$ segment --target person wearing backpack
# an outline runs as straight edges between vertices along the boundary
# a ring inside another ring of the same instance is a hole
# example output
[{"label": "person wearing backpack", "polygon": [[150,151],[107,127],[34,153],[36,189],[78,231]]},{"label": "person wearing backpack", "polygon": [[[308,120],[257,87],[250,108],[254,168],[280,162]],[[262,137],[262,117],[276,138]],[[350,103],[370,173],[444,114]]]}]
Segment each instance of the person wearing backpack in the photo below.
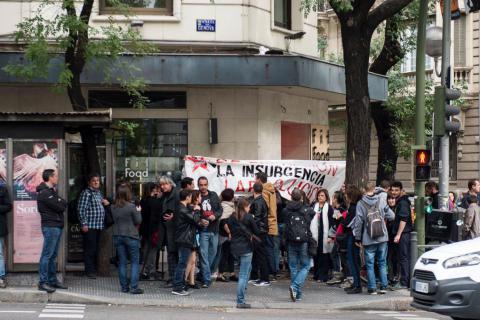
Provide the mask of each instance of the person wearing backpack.
[{"label": "person wearing backpack", "polygon": [[411,215],[411,204],[407,195],[404,194],[403,189],[403,184],[399,181],[393,181],[391,188],[391,193],[394,198],[396,198],[396,204],[395,219],[392,226],[392,233],[394,236],[393,243],[397,247],[398,259],[400,267],[400,283],[394,288],[399,289],[406,289],[409,287],[410,279],[410,234],[413,230],[413,223]]},{"label": "person wearing backpack", "polygon": [[[386,265],[388,242],[388,234],[385,219],[389,221],[394,220],[395,215],[386,204],[381,206],[381,202],[377,194],[375,196],[375,185],[369,181],[365,189],[365,194],[357,204],[355,225],[353,232],[355,238],[356,246],[364,246],[365,261],[367,272],[368,286],[368,294],[385,294],[388,283]],[[374,266],[377,260],[381,283],[380,290],[377,291],[376,279]]]},{"label": "person wearing backpack", "polygon": [[302,192],[297,188],[292,191],[291,197],[292,201],[288,203],[282,215],[286,224],[286,238],[288,250],[288,260],[290,272],[291,284],[289,288],[291,298],[293,302],[302,300],[302,288],[309,271],[310,265],[310,257],[308,253],[308,241],[311,236],[310,228],[311,218],[314,213],[312,209],[302,203]]}]

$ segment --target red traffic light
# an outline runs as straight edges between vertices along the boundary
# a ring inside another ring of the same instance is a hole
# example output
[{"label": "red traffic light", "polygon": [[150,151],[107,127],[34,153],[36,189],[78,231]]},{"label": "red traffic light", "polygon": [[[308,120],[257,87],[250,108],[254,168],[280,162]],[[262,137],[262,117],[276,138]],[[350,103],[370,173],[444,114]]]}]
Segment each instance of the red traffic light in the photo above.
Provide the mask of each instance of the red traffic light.
[{"label": "red traffic light", "polygon": [[430,163],[431,157],[431,151],[429,150],[416,150],[416,158],[415,156],[416,161],[416,165],[427,165]]}]

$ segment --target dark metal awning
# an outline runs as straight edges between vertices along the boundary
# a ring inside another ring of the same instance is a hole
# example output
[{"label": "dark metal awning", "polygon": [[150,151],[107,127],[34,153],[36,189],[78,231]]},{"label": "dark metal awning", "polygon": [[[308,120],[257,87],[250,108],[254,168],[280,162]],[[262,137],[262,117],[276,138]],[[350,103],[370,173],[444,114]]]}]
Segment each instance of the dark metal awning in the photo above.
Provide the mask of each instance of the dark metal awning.
[{"label": "dark metal awning", "polygon": [[[320,94],[324,99],[339,103],[344,103],[345,95],[345,67],[309,57],[294,55],[260,55],[218,54],[160,54],[140,57],[123,56],[118,59],[117,66],[109,78],[112,85],[118,84],[118,79],[127,79],[133,75],[123,69],[125,65],[134,65],[138,71],[132,76],[140,77],[153,86],[162,85],[177,86],[181,85],[192,86],[248,86],[278,88],[296,88],[308,94]],[[20,84],[26,82],[21,79],[8,75],[3,69],[6,65],[22,63],[24,58],[22,53],[5,53],[0,53],[0,84]],[[373,100],[386,101],[388,93],[388,83],[387,77],[369,73],[369,86],[370,98]],[[101,71],[101,64],[94,61],[86,66],[81,78],[82,84],[97,86],[105,82],[104,75]],[[64,61],[59,55],[52,60],[47,79],[35,79],[28,84],[55,84]]]},{"label": "dark metal awning", "polygon": [[77,112],[0,112],[0,122],[16,122],[39,123],[53,123],[76,124],[80,125],[83,124],[109,124],[112,120],[112,112],[110,108],[109,110]]}]

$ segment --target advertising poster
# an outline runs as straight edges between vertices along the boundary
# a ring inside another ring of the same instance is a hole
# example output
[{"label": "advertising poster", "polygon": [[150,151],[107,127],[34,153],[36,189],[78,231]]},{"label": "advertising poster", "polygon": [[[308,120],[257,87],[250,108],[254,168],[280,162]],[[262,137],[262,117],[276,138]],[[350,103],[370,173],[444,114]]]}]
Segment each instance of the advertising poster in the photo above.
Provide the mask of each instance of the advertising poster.
[{"label": "advertising poster", "polygon": [[4,141],[0,141],[0,185],[5,185],[7,180],[7,159],[6,146],[6,142]]},{"label": "advertising poster", "polygon": [[304,191],[309,199],[313,200],[320,189],[325,188],[332,194],[341,188],[345,180],[346,168],[345,161],[324,161],[302,160],[229,160],[212,158],[197,156],[185,156],[185,162],[184,175],[193,178],[196,182],[199,177],[204,176],[208,178],[210,190],[220,193],[226,188],[230,188],[234,190],[237,195],[251,195],[256,172],[265,172],[268,177],[268,181],[274,184],[279,191],[282,197],[289,199],[293,189],[298,188]]},{"label": "advertising poster", "polygon": [[36,196],[36,187],[42,183],[42,174],[45,169],[58,169],[58,146],[57,142],[31,141],[15,141],[13,145],[13,197],[14,217],[13,221],[14,225],[14,263],[38,263],[40,256],[43,243],[43,237],[41,231],[41,223],[40,216],[37,209]]}]

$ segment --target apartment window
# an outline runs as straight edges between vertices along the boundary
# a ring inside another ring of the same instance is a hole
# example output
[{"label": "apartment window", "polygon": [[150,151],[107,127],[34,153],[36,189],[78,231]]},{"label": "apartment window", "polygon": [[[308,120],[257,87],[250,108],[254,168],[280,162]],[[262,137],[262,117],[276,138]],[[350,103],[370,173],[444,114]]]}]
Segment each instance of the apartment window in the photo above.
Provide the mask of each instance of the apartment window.
[{"label": "apartment window", "polygon": [[292,28],[292,1],[290,0],[274,0],[274,25],[282,28],[291,30]]},{"label": "apartment window", "polygon": [[100,8],[102,14],[117,13],[120,11],[120,7],[124,6],[128,7],[130,12],[137,14],[146,14],[169,15],[173,15],[173,0],[114,0],[116,1],[108,0],[100,0]]},{"label": "apartment window", "polygon": [[455,67],[466,67],[466,16],[462,14],[461,18],[454,21],[454,63]]},{"label": "apartment window", "polygon": [[[401,72],[407,73],[416,71],[416,50],[412,50],[406,53],[401,66]],[[425,66],[426,70],[428,70],[433,69],[434,65],[434,63],[433,58],[430,57],[426,55],[425,58]],[[416,29],[412,30],[410,29],[406,31],[406,36],[409,37],[411,36],[416,37]]]}]

